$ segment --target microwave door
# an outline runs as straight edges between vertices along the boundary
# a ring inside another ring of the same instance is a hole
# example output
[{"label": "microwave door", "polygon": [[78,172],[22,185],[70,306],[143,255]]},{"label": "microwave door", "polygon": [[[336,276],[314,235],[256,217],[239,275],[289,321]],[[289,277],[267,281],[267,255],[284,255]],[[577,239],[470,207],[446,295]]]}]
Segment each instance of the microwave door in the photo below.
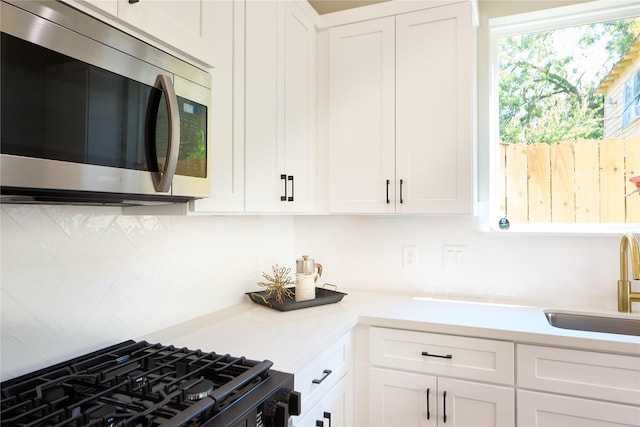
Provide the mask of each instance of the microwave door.
[{"label": "microwave door", "polygon": [[208,159],[211,155],[208,127],[206,123],[210,123],[211,105],[211,90],[174,74],[173,84],[177,96],[180,115],[180,147],[177,166],[171,187],[172,195],[177,196],[189,194],[199,197],[210,197],[211,185],[211,172],[208,168]]},{"label": "microwave door", "polygon": [[180,121],[177,98],[170,76],[159,74],[150,95],[145,130],[145,139],[147,162],[156,191],[165,193],[169,191],[175,174],[180,148]]}]

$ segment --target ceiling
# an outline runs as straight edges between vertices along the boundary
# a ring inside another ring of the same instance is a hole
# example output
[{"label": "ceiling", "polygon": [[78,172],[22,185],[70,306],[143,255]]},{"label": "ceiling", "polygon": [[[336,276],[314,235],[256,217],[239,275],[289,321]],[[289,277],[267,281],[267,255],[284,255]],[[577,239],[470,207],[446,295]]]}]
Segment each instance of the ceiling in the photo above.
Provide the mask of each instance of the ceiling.
[{"label": "ceiling", "polygon": [[333,12],[354,8],[382,2],[387,0],[308,0],[311,5],[320,15]]}]

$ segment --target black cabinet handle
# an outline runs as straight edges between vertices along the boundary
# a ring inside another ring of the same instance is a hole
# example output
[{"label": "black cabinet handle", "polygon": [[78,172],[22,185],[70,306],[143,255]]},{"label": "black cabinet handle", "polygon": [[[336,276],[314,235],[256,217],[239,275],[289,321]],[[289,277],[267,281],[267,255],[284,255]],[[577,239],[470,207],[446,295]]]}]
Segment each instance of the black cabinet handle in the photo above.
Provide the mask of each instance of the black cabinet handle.
[{"label": "black cabinet handle", "polygon": [[427,406],[427,420],[431,419],[430,418],[430,388],[427,388],[426,392]]},{"label": "black cabinet handle", "polygon": [[400,179],[400,202],[402,205],[403,201],[403,179]]},{"label": "black cabinet handle", "polygon": [[316,427],[323,427],[324,425],[323,421],[319,420],[316,420]]},{"label": "black cabinet handle", "polygon": [[386,182],[386,203],[388,204],[390,203],[389,194],[389,190],[390,180],[387,179]]},{"label": "black cabinet handle", "polygon": [[323,371],[323,375],[321,379],[313,379],[312,382],[314,384],[319,384],[325,380],[332,372],[332,371],[328,369],[324,369]]},{"label": "black cabinet handle", "polygon": [[331,413],[326,411],[324,411],[323,414],[323,419],[327,419],[328,421],[328,427],[331,427]]},{"label": "black cabinet handle", "polygon": [[128,0],[129,4],[134,4],[139,2],[139,0]]},{"label": "black cabinet handle", "polygon": [[286,201],[287,199],[287,184],[286,180],[288,175],[282,174],[280,175],[280,179],[284,181],[284,196],[281,196],[280,199],[282,201]]},{"label": "black cabinet handle", "polygon": [[294,201],[294,176],[292,175],[287,178],[291,183],[291,195],[292,196],[288,197],[287,201],[292,202]]},{"label": "black cabinet handle", "polygon": [[434,354],[426,352],[422,352],[421,355],[423,356],[439,358],[452,359],[452,355],[451,354],[443,355]]},{"label": "black cabinet handle", "polygon": [[443,423],[446,423],[447,419],[446,410],[446,399],[447,393],[445,390],[443,393]]}]

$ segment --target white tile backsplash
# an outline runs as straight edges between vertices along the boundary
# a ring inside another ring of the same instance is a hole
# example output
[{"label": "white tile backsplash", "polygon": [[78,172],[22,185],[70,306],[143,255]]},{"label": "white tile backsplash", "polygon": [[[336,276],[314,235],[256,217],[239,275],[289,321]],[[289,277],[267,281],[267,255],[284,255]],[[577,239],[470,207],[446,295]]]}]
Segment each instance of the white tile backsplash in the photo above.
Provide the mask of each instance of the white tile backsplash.
[{"label": "white tile backsplash", "polygon": [[150,216],[125,216],[119,208],[62,206],[2,205],[0,218],[1,274],[1,372],[3,380],[126,339],[133,339],[147,333],[237,303],[245,297],[243,292],[256,289],[262,271],[269,271],[274,263],[295,265],[293,221],[291,217],[221,216],[214,217]]},{"label": "white tile backsplash", "polygon": [[[332,283],[344,288],[393,290],[416,295],[455,297],[550,306],[572,306],[615,311],[619,240],[618,236],[581,236],[519,235],[483,231],[480,217],[356,216],[124,216],[118,208],[20,205],[2,205],[0,210],[1,282],[1,374],[3,380],[126,339],[134,339],[150,332],[242,301],[245,291],[257,289],[256,282],[277,263],[295,269],[295,259],[306,253],[325,266],[321,283]],[[467,251],[465,269],[451,271],[443,267],[443,245],[464,245]],[[402,264],[402,246],[417,246],[418,266],[405,268]]]}]

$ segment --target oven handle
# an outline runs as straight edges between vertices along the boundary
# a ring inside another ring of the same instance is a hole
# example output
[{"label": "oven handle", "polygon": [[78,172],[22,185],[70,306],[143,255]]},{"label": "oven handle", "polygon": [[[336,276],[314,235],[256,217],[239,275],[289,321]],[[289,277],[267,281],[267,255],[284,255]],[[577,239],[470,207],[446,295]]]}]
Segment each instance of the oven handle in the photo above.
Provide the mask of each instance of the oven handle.
[{"label": "oven handle", "polygon": [[[155,189],[159,192],[168,192],[170,188],[176,170],[179,153],[180,137],[180,122],[178,101],[172,81],[169,76],[161,74],[157,76],[154,87],[162,91],[165,95],[168,113],[169,124],[168,133],[169,139],[167,151],[167,157],[162,171],[152,171],[151,174]],[[151,105],[155,102],[152,99],[147,119],[148,157],[154,157],[155,149],[155,129],[155,123],[157,115],[158,105]],[[157,157],[151,160],[157,170]],[[159,103],[160,97],[157,98]]]}]

